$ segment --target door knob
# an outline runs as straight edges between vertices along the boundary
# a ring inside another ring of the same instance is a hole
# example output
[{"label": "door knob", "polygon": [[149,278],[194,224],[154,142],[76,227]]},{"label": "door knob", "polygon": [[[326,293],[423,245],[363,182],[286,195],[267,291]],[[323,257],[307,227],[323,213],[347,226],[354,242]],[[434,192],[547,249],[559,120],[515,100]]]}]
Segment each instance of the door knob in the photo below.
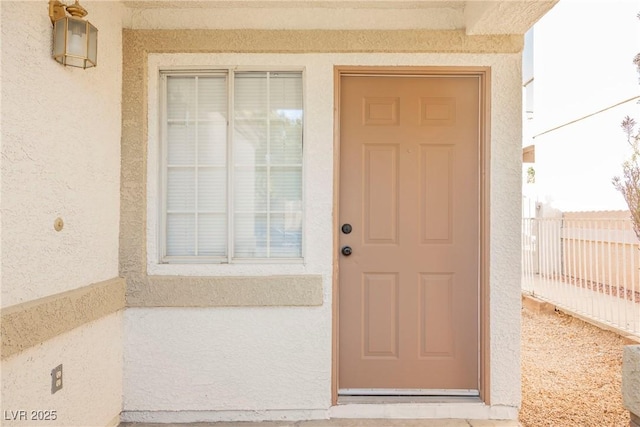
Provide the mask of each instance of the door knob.
[{"label": "door knob", "polygon": [[352,253],[352,248],[349,246],[344,246],[343,248],[342,246],[341,253],[345,256],[350,256]]}]

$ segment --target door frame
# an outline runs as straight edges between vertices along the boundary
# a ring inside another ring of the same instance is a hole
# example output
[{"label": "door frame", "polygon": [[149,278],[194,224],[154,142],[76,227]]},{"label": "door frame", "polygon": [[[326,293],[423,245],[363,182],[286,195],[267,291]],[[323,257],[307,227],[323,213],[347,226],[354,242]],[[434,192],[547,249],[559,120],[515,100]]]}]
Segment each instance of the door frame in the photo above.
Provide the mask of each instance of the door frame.
[{"label": "door frame", "polygon": [[490,406],[490,343],[489,318],[490,314],[489,299],[489,236],[490,146],[490,116],[491,98],[490,94],[491,82],[490,67],[456,66],[449,67],[411,66],[334,66],[334,172],[333,228],[332,333],[332,378],[331,383],[332,405],[338,405],[339,321],[339,259],[340,179],[340,121],[341,77],[352,75],[368,77],[384,75],[393,76],[475,76],[479,78],[480,89],[479,160],[480,209],[479,216],[480,223],[479,262],[479,386],[480,400]]}]

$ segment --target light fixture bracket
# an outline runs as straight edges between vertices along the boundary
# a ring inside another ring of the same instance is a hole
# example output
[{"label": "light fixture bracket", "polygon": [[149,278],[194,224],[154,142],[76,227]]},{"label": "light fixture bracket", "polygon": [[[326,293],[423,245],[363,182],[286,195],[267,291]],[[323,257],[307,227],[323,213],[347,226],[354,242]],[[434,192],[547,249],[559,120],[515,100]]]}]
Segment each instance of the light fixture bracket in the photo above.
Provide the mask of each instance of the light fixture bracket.
[{"label": "light fixture bracket", "polygon": [[80,18],[84,18],[88,13],[86,9],[79,4],[79,0],[75,0],[75,3],[71,5],[67,5],[59,0],[49,0],[49,14],[52,24],[56,21],[65,17],[67,13],[73,17]]},{"label": "light fixture bracket", "polygon": [[65,17],[66,15],[65,5],[58,0],[49,0],[49,14],[52,24],[57,20]]}]

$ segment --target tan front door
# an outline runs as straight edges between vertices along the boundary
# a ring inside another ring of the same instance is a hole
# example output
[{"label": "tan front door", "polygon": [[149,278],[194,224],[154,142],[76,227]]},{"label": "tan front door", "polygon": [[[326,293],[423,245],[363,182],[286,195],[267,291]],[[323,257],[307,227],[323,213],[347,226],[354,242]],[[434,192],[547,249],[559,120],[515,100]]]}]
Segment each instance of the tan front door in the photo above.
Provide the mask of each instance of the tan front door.
[{"label": "tan front door", "polygon": [[339,393],[345,395],[390,394],[476,394],[479,389],[479,180],[480,84],[478,76],[347,76],[341,76],[340,103],[340,227],[340,248],[351,247],[339,254],[338,385]]}]

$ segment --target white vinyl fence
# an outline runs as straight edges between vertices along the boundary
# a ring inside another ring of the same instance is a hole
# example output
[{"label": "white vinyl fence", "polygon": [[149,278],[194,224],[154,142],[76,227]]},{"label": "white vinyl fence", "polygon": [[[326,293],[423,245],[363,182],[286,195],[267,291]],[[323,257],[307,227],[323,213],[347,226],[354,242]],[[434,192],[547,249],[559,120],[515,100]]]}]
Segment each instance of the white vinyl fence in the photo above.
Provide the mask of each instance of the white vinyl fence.
[{"label": "white vinyl fence", "polygon": [[523,276],[522,287],[524,292],[550,302],[559,307],[587,317],[633,335],[640,336],[640,247],[627,212],[590,212],[586,213],[564,213],[557,218],[523,218],[522,237]]}]

